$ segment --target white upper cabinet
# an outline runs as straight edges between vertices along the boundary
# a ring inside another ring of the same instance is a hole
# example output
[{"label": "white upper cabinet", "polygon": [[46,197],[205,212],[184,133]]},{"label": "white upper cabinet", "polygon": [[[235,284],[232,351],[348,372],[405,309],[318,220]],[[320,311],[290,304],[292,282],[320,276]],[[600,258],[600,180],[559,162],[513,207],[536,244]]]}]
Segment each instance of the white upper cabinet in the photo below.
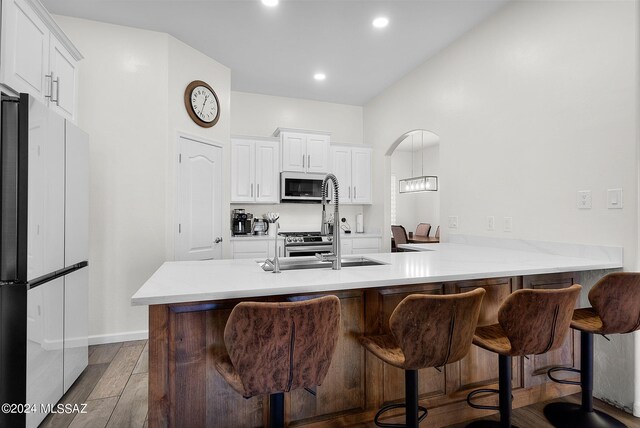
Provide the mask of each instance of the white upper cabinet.
[{"label": "white upper cabinet", "polygon": [[75,122],[76,115],[77,61],[83,59],[81,55],[58,26],[40,2],[36,0],[4,0],[2,4],[2,17],[0,67],[0,83],[18,93],[28,93],[39,101],[44,103],[65,118]]},{"label": "white upper cabinet", "polygon": [[77,63],[63,45],[52,35],[50,42],[50,66],[52,79],[51,90],[51,95],[49,98],[50,105],[54,110],[64,117],[73,121],[75,117],[76,93],[77,84],[76,80],[77,70]]},{"label": "white upper cabinet", "polygon": [[255,173],[256,195],[255,201],[263,203],[277,203],[279,198],[279,146],[278,142],[270,141],[255,141]]},{"label": "white upper cabinet", "polygon": [[331,171],[338,179],[340,186],[340,202],[347,204],[371,204],[372,200],[371,183],[371,149],[366,147],[358,147],[331,145]]},{"label": "white upper cabinet", "polygon": [[2,4],[2,49],[0,75],[2,82],[16,91],[28,93],[41,102],[45,102],[45,96],[50,94],[46,76],[49,72],[49,30],[30,5],[22,0],[4,0]]},{"label": "white upper cabinet", "polygon": [[330,135],[325,133],[318,133],[279,129],[278,127],[273,136],[280,137],[282,150],[282,171],[310,173],[325,173],[329,172],[330,139]]},{"label": "white upper cabinet", "polygon": [[340,146],[331,146],[331,172],[337,177],[340,188],[340,203],[350,203],[352,195],[351,182],[351,148]]},{"label": "white upper cabinet", "polygon": [[351,152],[351,164],[352,168],[351,175],[351,183],[353,188],[352,195],[352,203],[357,204],[372,204],[371,175],[371,148],[353,148]]},{"label": "white upper cabinet", "polygon": [[245,138],[232,139],[231,148],[231,203],[279,203],[279,145],[277,141]]}]

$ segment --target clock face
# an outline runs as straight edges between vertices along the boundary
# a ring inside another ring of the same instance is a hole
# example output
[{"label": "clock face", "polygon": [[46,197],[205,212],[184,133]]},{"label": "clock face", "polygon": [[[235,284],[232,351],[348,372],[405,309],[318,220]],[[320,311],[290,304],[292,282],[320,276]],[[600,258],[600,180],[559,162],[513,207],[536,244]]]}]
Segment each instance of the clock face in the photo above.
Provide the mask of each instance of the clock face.
[{"label": "clock face", "polygon": [[208,128],[213,126],[217,123],[220,116],[220,105],[216,94],[209,84],[200,80],[195,80],[189,84],[185,90],[184,97],[184,101],[187,112],[193,121],[198,125],[202,127]]},{"label": "clock face", "polygon": [[204,122],[210,123],[214,121],[218,114],[218,107],[217,100],[212,91],[208,88],[204,86],[196,86],[191,94],[191,107],[198,118]]}]

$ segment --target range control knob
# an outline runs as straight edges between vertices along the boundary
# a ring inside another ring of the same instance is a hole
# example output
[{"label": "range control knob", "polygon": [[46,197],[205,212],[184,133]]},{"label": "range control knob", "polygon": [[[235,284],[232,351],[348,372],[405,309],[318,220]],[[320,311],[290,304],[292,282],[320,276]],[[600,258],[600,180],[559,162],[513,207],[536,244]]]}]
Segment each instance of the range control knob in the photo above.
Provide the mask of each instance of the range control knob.
[{"label": "range control knob", "polygon": [[286,240],[286,242],[292,242],[292,238],[291,237],[287,237]]}]

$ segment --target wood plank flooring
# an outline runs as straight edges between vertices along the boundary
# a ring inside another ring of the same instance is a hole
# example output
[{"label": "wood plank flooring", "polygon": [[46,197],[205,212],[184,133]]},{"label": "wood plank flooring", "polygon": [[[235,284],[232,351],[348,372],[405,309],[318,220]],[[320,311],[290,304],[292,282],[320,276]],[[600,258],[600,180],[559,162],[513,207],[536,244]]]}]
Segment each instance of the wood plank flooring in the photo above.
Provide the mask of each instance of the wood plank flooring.
[{"label": "wood plank flooring", "polygon": [[[89,366],[61,400],[60,403],[78,404],[87,403],[86,414],[57,414],[48,416],[41,425],[42,428],[112,428],[147,428],[148,341],[132,341],[128,342],[93,346],[89,347]],[[542,410],[547,403],[538,403],[527,407],[515,409],[513,413],[513,423],[522,428],[542,428],[553,427],[545,420]],[[640,419],[595,399],[596,407],[614,416],[632,428],[640,428]],[[579,403],[579,394],[556,400],[575,403]],[[372,428],[374,423],[364,425],[360,424],[356,428]],[[428,417],[421,425],[425,428],[429,427]],[[455,425],[449,428],[463,428],[467,423]],[[498,420],[497,414],[485,419]]]}]

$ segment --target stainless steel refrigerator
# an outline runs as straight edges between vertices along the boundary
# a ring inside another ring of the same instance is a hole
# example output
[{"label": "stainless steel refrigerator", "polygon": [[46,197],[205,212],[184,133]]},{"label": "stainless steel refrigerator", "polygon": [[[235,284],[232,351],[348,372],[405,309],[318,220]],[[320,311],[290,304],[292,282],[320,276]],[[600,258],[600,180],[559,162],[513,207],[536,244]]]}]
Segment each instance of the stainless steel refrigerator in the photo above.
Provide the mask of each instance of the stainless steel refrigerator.
[{"label": "stainless steel refrigerator", "polygon": [[25,93],[16,98],[2,94],[0,119],[0,403],[28,404],[37,406],[37,411],[26,413],[0,413],[0,426],[37,426],[46,416],[47,405],[55,405],[88,364],[87,320],[88,290],[89,143],[87,134]]}]

